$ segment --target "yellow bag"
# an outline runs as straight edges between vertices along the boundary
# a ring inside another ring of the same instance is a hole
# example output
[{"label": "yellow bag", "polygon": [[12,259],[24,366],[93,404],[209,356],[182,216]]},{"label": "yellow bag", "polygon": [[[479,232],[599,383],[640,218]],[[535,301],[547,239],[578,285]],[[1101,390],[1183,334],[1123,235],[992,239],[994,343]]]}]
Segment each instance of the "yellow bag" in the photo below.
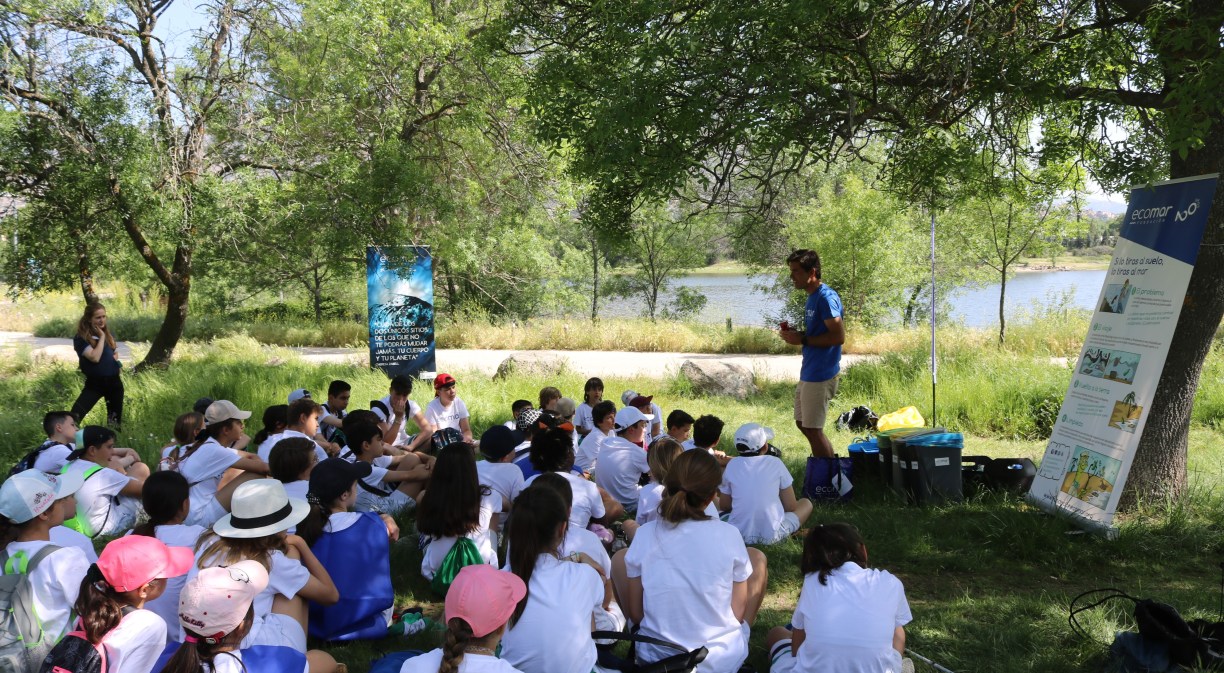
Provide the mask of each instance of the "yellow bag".
[{"label": "yellow bag", "polygon": [[877,426],[877,431],[883,432],[884,431],[902,428],[918,428],[924,426],[925,421],[915,406],[907,406],[896,411],[883,415],[878,419]]}]

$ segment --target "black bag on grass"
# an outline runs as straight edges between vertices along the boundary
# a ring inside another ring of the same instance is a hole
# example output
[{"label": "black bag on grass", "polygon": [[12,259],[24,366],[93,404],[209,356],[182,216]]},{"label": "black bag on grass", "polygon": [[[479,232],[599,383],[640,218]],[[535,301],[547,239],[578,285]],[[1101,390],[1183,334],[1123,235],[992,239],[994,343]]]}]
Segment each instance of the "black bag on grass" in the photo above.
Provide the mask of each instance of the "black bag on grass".
[{"label": "black bag on grass", "polygon": [[1082,637],[1091,638],[1078,622],[1077,617],[1081,613],[1115,599],[1130,601],[1134,606],[1133,613],[1139,634],[1147,646],[1167,651],[1170,662],[1183,666],[1214,670],[1224,666],[1224,645],[1217,637],[1224,630],[1224,625],[1195,619],[1194,626],[1186,622],[1173,606],[1150,599],[1137,599],[1115,588],[1105,588],[1084,592],[1071,601],[1069,623],[1073,632]]},{"label": "black bag on grass", "polygon": [[875,431],[878,419],[878,415],[868,407],[864,406],[858,406],[839,415],[835,422],[835,426],[838,430],[858,432]]},{"label": "black bag on grass", "polygon": [[[703,646],[691,651],[677,644],[636,633],[605,631],[595,631],[591,635],[596,641],[607,640],[627,641],[631,643],[628,658],[621,658],[613,652],[614,645],[597,645],[597,664],[601,667],[626,673],[692,673],[708,654],[707,648]],[[635,654],[635,643],[644,643],[676,651],[675,654],[653,663],[637,664]]]}]

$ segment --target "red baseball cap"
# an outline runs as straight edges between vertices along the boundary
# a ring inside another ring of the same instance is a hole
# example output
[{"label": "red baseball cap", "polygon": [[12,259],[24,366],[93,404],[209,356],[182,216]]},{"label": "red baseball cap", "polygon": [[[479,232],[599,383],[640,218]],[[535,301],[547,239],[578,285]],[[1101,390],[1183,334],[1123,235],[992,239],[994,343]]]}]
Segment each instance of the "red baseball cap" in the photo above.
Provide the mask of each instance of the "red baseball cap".
[{"label": "red baseball cap", "polygon": [[451,375],[447,373],[439,373],[436,377],[433,383],[436,390],[447,386],[456,384],[456,379]]}]

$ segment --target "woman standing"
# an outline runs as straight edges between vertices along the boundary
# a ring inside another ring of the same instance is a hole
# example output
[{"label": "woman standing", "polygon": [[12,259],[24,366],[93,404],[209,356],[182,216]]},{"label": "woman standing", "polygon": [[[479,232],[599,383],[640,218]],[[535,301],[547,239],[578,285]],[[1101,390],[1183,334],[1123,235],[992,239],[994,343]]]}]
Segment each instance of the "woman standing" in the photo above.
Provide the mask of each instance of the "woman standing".
[{"label": "woman standing", "polygon": [[80,423],[101,397],[106,399],[108,425],[117,430],[121,425],[124,390],[120,375],[121,363],[118,356],[116,342],[108,328],[106,309],[101,303],[90,303],[86,307],[73,340],[73,346],[79,358],[79,367],[85,378],[84,388],[73,405],[71,411]]}]

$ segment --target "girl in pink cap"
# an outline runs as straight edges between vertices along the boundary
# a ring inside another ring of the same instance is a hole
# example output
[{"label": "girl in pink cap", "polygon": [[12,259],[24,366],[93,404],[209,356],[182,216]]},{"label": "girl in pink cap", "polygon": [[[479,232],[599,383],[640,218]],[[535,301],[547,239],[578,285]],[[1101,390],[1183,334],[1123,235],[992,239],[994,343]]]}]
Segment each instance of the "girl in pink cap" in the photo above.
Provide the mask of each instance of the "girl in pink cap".
[{"label": "girl in pink cap", "polygon": [[[168,546],[153,537],[129,536],[111,541],[100,555],[97,563],[90,566],[81,584],[74,609],[80,615],[75,634],[97,647],[105,648],[108,673],[150,673],[165,646],[167,625],[160,615],[144,608],[146,603],[160,596],[165,589],[167,579],[186,574],[194,557],[190,549]],[[68,639],[50,653],[48,660],[54,664],[72,643]]]},{"label": "girl in pink cap", "polygon": [[497,658],[496,652],[507,622],[526,593],[526,586],[520,578],[509,572],[498,570],[490,565],[475,565],[462,568],[456,576],[447,594],[445,602],[446,635],[443,647],[407,660],[400,669],[401,673],[521,673],[507,661]]}]

